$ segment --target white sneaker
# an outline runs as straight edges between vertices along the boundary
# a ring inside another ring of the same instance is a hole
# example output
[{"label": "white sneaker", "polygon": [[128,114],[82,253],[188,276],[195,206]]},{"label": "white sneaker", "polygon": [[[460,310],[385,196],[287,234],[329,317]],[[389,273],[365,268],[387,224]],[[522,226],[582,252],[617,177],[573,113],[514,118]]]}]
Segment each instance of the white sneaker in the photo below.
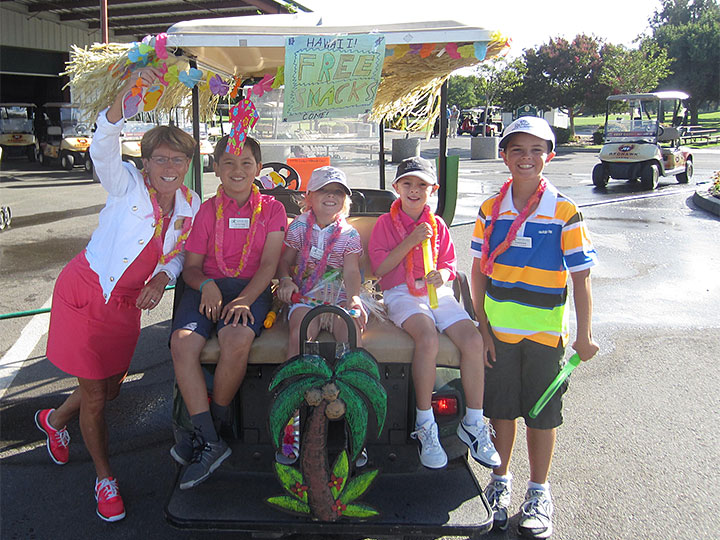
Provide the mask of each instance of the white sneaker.
[{"label": "white sneaker", "polygon": [[499,480],[492,480],[485,489],[484,493],[493,512],[493,529],[498,529],[503,531],[507,529],[509,520],[508,515],[508,508],[511,503],[511,481],[506,482]]},{"label": "white sneaker", "polygon": [[439,442],[437,422],[429,421],[421,426],[415,428],[417,430],[411,433],[411,438],[418,440],[420,442],[419,455],[421,464],[427,468],[438,469],[445,467],[449,461],[446,453]]},{"label": "white sneaker", "polygon": [[469,447],[470,453],[475,460],[482,465],[489,468],[495,468],[501,465],[500,457],[493,444],[491,438],[491,427],[481,420],[474,425],[466,425],[464,421],[460,422],[457,429],[457,434],[461,441]]},{"label": "white sneaker", "polygon": [[544,539],[550,537],[553,531],[552,523],[553,505],[549,491],[537,489],[528,489],[525,496],[525,500],[521,506],[518,527],[520,534],[526,537]]}]

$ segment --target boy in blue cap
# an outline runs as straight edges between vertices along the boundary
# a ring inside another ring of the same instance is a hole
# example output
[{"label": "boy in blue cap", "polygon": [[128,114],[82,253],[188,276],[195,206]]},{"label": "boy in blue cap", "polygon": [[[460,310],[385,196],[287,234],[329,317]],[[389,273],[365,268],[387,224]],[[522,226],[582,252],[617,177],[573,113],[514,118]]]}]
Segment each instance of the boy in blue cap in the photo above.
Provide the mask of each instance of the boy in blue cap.
[{"label": "boy in blue cap", "polygon": [[500,142],[501,155],[512,176],[499,191],[481,205],[473,234],[471,249],[474,256],[471,279],[473,301],[485,347],[493,367],[486,368],[484,410],[496,432],[493,440],[502,464],[494,469],[485,493],[494,511],[494,527],[507,529],[512,480],[509,467],[516,435],[518,417],[523,417],[526,425],[530,478],[518,525],[520,534],[534,538],[548,538],[552,533],[553,506],[548,479],[557,428],[562,422],[562,388],[536,418],[530,418],[529,411],[560,370],[568,338],[567,285],[568,271],[572,280],[578,334],[572,346],[583,361],[590,360],[598,350],[591,333],[592,298],[589,269],[598,262],[582,217],[576,205],[560,193],[543,176],[544,167],[554,156],[555,137],[547,121],[534,117],[521,117],[507,127]]}]

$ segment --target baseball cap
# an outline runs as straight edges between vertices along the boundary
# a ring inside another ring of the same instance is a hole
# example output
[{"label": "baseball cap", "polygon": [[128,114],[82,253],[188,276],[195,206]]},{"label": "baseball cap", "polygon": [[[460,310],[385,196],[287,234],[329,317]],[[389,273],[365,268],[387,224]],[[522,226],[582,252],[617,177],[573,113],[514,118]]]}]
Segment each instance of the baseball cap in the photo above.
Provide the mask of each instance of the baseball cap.
[{"label": "baseball cap", "polygon": [[337,183],[341,185],[349,197],[352,193],[349,187],[348,187],[345,173],[339,169],[331,166],[324,166],[318,168],[313,171],[307,186],[307,191],[312,192],[316,191],[328,184],[333,183]]},{"label": "baseball cap", "polygon": [[393,182],[394,183],[406,176],[416,176],[421,178],[432,185],[437,184],[437,180],[434,166],[432,162],[426,159],[419,157],[410,157],[402,161],[398,166],[395,178]]},{"label": "baseball cap", "polygon": [[549,142],[550,144],[550,152],[554,151],[555,143],[555,136],[548,122],[542,118],[529,116],[524,116],[515,120],[504,129],[502,138],[499,143],[500,149],[504,149],[510,137],[517,133],[526,133],[533,135]]}]

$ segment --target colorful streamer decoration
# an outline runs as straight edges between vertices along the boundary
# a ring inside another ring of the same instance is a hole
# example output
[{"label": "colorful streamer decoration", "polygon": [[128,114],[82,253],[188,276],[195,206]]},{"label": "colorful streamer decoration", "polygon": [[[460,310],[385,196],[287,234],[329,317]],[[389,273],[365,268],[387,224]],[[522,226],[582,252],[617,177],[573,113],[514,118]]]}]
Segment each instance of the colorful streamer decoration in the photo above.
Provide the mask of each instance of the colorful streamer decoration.
[{"label": "colorful streamer decoration", "polygon": [[229,135],[226,151],[235,155],[240,155],[247,137],[249,130],[253,128],[259,117],[254,105],[249,99],[244,99],[230,109],[230,119],[232,126]]}]

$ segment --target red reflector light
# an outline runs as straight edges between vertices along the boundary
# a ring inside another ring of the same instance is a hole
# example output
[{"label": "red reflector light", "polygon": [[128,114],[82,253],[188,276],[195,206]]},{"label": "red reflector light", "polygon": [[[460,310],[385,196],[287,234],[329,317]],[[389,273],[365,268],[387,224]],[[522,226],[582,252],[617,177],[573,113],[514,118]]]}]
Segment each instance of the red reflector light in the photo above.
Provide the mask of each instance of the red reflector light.
[{"label": "red reflector light", "polygon": [[435,414],[441,416],[452,416],[457,414],[458,410],[458,403],[456,397],[435,397],[432,401],[432,407]]}]

